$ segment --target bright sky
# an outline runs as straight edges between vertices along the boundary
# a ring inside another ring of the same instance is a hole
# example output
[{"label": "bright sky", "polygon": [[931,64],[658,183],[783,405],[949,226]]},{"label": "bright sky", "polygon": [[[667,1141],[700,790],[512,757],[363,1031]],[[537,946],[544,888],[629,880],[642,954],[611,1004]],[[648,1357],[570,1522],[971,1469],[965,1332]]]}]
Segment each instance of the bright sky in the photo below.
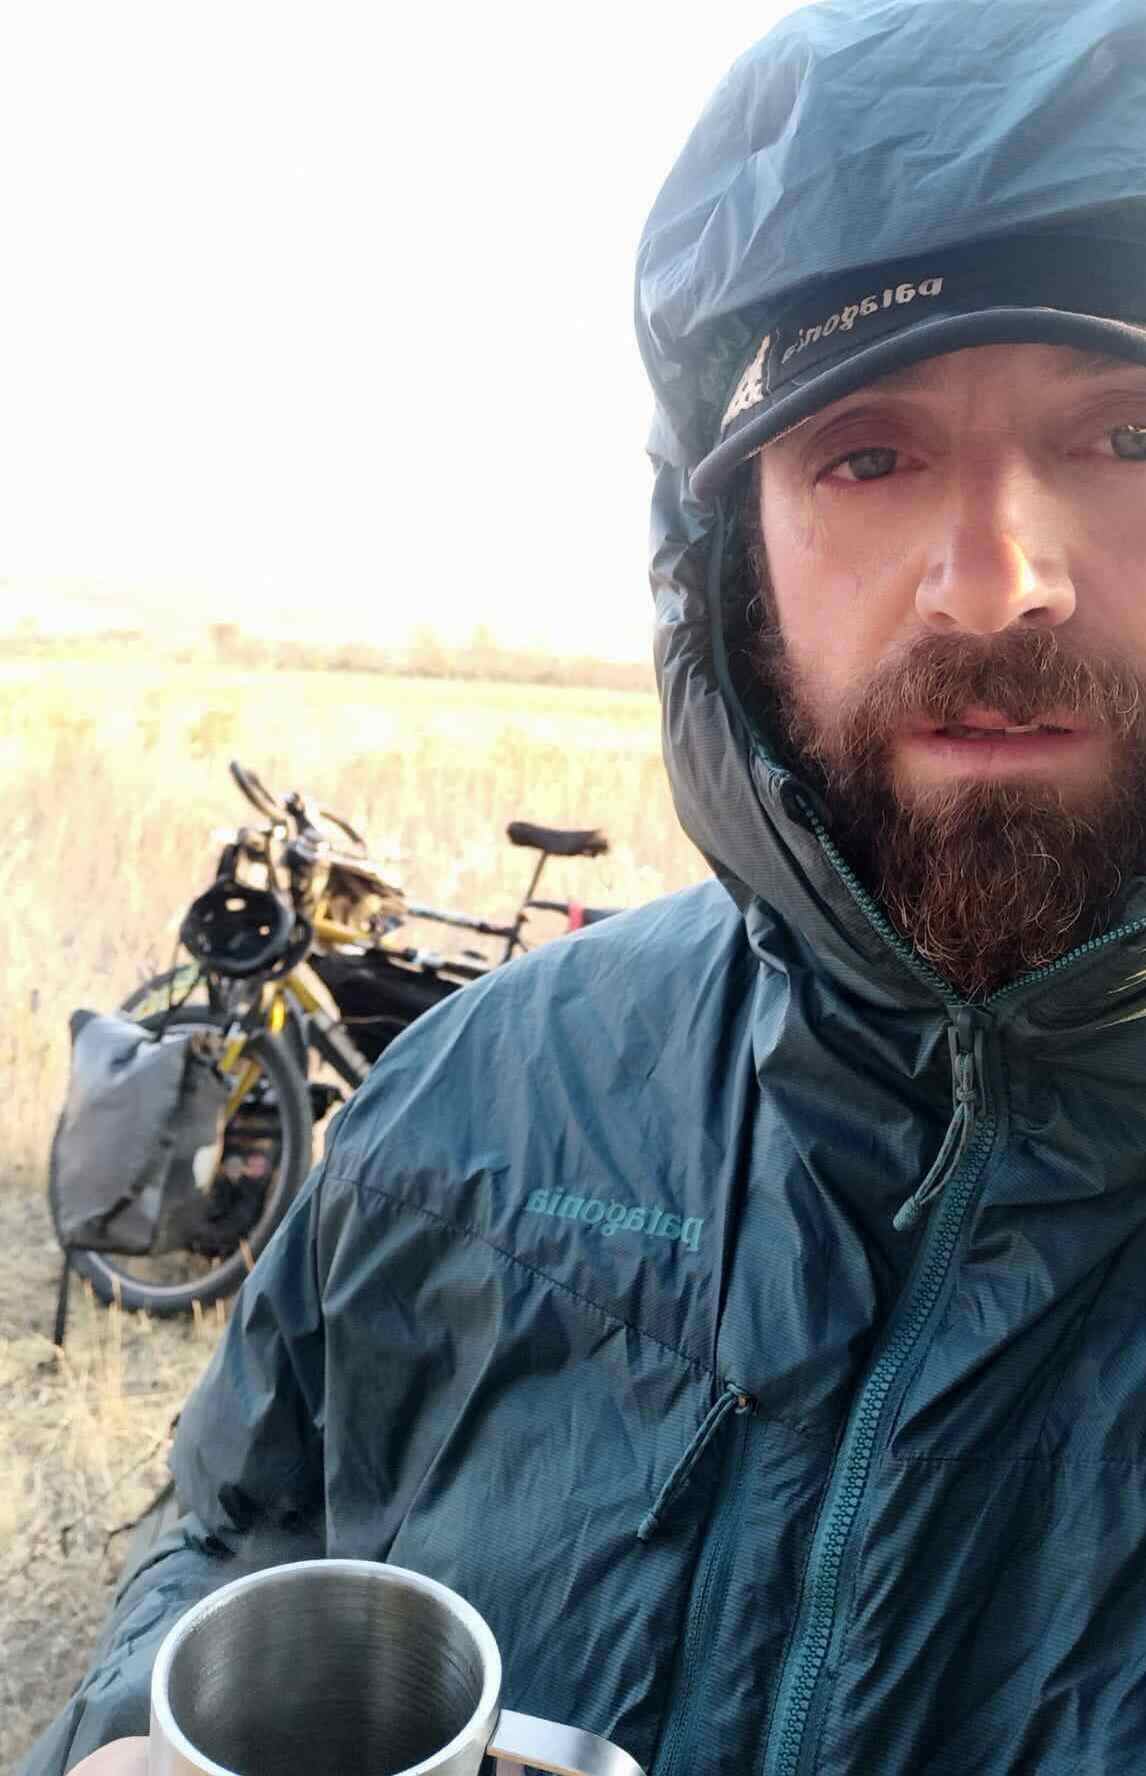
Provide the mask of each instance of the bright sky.
[{"label": "bright sky", "polygon": [[273,632],[304,630],[380,644],[425,621],[460,638],[484,621],[505,641],[637,658],[648,650],[646,388],[631,325],[634,250],[646,212],[700,108],[729,63],[787,9],[787,0],[581,0],[567,7],[523,0],[408,5],[278,0],[11,1],[0,17],[0,558],[0,598],[11,615],[65,593],[174,622],[195,610]]}]

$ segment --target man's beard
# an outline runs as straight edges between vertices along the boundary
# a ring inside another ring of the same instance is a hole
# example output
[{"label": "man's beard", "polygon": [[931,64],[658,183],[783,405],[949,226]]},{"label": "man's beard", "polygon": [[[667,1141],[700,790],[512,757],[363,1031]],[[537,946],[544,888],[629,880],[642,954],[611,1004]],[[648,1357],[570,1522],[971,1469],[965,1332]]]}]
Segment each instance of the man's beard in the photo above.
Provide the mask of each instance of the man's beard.
[{"label": "man's beard", "polygon": [[[1103,931],[1123,883],[1146,863],[1146,681],[1119,662],[1071,655],[1053,630],[1013,630],[989,641],[927,634],[880,668],[827,718],[817,715],[774,623],[754,635],[750,660],[768,695],[782,755],[822,794],[844,853],[902,933],[935,968],[969,998],[984,996],[1028,971],[1048,964]],[[892,770],[892,738],[913,720],[945,725],[975,706],[999,711],[1017,727],[1059,711],[1109,739],[1113,768],[1083,801],[1048,782],[963,780],[912,790],[897,787]]]}]

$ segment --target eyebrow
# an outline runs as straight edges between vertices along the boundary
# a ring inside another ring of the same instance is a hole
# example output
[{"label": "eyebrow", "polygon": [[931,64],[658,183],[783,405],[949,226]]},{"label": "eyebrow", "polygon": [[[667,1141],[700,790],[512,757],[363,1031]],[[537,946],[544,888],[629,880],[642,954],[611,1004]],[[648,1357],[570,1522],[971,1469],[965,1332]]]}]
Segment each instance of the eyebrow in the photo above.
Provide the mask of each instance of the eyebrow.
[{"label": "eyebrow", "polygon": [[[846,395],[791,427],[762,447],[764,452],[793,440],[804,442],[822,434],[837,409],[844,408],[843,420],[866,413],[868,406],[884,395],[905,392],[934,385],[927,372],[946,354],[940,354],[891,371]],[[1064,346],[1069,356],[1061,371],[1063,380],[1097,379],[1136,371],[1146,375],[1146,363],[1135,359],[1097,351]]]},{"label": "eyebrow", "polygon": [[1093,351],[1073,353],[1072,361],[1064,371],[1064,376],[1071,379],[1115,373],[1134,369],[1143,370],[1146,366],[1134,359]]}]

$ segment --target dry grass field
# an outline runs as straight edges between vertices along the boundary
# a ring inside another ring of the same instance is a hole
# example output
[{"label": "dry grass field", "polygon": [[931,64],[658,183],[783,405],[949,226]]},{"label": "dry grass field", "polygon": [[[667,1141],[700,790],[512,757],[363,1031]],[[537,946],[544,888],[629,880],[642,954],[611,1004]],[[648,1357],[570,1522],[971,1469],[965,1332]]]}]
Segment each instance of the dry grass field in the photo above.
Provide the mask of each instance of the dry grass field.
[{"label": "dry grass field", "polygon": [[225,771],[231,755],[251,764],[276,788],[302,788],[361,827],[412,898],[501,918],[511,913],[528,879],[529,856],[503,839],[509,819],[606,828],[613,848],[605,858],[551,864],[541,892],[610,904],[635,904],[704,876],[704,866],[676,825],[661,767],[655,699],[645,693],[308,672],[266,673],[132,660],[0,662],[0,979],[4,995],[0,1053],[0,1770],[9,1770],[81,1674],[114,1587],[134,1520],[163,1483],[167,1426],[217,1340],[220,1318],[161,1323],[104,1311],[80,1295],[62,1358],[49,1343],[59,1266],[43,1198],[47,1147],[67,1075],[67,1016],[78,1005],[110,1010],[143,976],[169,964],[181,911],[212,876],[221,830],[242,820],[245,806]]}]

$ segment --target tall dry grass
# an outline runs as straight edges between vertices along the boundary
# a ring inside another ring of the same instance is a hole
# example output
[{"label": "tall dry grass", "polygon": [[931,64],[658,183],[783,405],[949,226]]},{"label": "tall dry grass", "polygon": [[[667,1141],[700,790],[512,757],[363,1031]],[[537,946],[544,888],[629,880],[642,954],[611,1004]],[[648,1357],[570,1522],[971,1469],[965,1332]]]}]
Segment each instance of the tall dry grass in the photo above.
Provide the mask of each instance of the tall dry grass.
[{"label": "tall dry grass", "polygon": [[551,896],[633,905],[704,876],[704,866],[678,829],[662,773],[656,705],[649,693],[305,672],[271,674],[205,665],[176,668],[127,655],[114,661],[0,660],[0,988],[0,1500],[0,1767],[6,1768],[59,1706],[82,1670],[123,1558],[125,1527],[162,1480],[167,1426],[218,1337],[219,1324],[121,1319],[80,1298],[62,1361],[49,1344],[58,1261],[42,1199],[48,1142],[67,1078],[67,1015],[79,1005],[110,1009],[142,978],[171,962],[181,911],[211,877],[223,829],[242,820],[246,808],[225,771],[229,756],[254,765],[272,785],[304,789],[360,826],[414,899],[506,918],[527,883],[531,857],[504,840],[509,819],[606,828],[613,846],[605,858],[551,863],[543,886]]},{"label": "tall dry grass", "polygon": [[613,843],[607,858],[549,865],[545,889],[593,901],[635,904],[702,875],[703,867],[676,824],[662,775],[655,701],[649,694],[300,673],[271,676],[208,668],[155,672],[134,659],[123,666],[51,662],[0,674],[0,907],[0,971],[5,1011],[0,1027],[0,1096],[7,1133],[0,1161],[0,1187],[25,1186],[38,1177],[66,1072],[66,1015],[79,1004],[109,1007],[143,976],[169,963],[179,918],[191,895],[209,881],[220,842],[211,832],[243,819],[245,806],[226,774],[226,760],[236,754],[275,785],[302,787],[365,828],[379,856],[393,864],[413,898],[504,916],[513,909],[528,874],[528,855],[507,845],[503,828],[512,817],[576,826],[603,824]]}]

